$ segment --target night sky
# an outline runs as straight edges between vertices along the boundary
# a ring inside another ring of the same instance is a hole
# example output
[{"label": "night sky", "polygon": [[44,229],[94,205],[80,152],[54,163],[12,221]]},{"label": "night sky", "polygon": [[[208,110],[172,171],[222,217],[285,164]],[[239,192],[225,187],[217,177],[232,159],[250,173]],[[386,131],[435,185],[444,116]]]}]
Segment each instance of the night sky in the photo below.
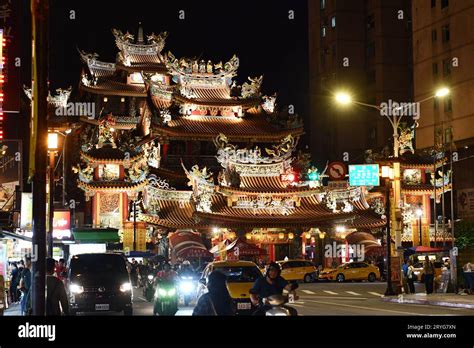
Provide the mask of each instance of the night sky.
[{"label": "night sky", "polygon": [[[308,60],[307,45],[307,0],[258,1],[254,0],[224,1],[165,1],[136,0],[132,1],[88,0],[75,1],[51,0],[50,49],[50,77],[51,89],[70,86],[77,90],[81,64],[76,47],[91,53],[98,52],[100,60],[114,62],[118,51],[111,29],[116,28],[137,35],[138,22],[142,22],[145,35],[155,32],[168,31],[169,35],[163,52],[171,51],[176,57],[188,57],[201,56],[216,62],[229,60],[235,52],[241,61],[237,79],[239,84],[245,82],[248,76],[264,75],[263,92],[267,94],[278,92],[280,105],[294,104],[297,113],[306,118],[308,89],[307,68]],[[288,20],[289,10],[294,10],[295,20]],[[185,21],[178,18],[180,9],[185,11]],[[75,10],[76,20],[70,20],[69,14],[71,10]]]}]

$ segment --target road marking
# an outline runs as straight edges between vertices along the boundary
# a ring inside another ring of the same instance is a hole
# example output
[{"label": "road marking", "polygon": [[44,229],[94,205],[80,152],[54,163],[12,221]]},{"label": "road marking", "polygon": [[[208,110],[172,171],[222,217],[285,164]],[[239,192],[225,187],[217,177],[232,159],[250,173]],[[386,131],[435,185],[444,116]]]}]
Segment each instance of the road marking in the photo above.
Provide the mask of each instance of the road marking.
[{"label": "road marking", "polygon": [[358,296],[362,295],[361,294],[351,291],[346,291],[346,293],[348,293],[352,295]]},{"label": "road marking", "polygon": [[335,297],[333,296],[329,296],[319,295],[321,296],[315,295],[317,296],[310,296],[312,297],[306,296],[300,296],[300,298],[302,298],[306,300],[311,299],[319,298],[324,299],[330,298],[336,300],[367,300],[370,298],[364,297],[358,297],[350,296],[352,297],[346,296],[339,296]]},{"label": "road marking", "polygon": [[427,314],[399,311],[384,309],[382,309],[371,307],[356,306],[352,305],[338,303],[328,302],[309,300],[308,301],[310,302],[322,304],[340,306],[354,308],[363,309],[373,311],[378,311],[396,313],[405,315],[409,315],[424,316]]},{"label": "road marking", "polygon": [[137,296],[137,298],[145,302],[148,302],[146,299],[141,297]]},{"label": "road marking", "polygon": [[332,291],[324,290],[322,291],[332,295],[338,295],[338,293]]},{"label": "road marking", "polygon": [[376,296],[382,297],[385,295],[375,292],[368,292],[368,293]]},{"label": "road marking", "polygon": [[297,301],[292,303],[300,304],[304,304],[306,302],[302,301]]},{"label": "road marking", "polygon": [[308,294],[313,294],[311,295],[317,294],[315,292],[308,290],[303,290],[301,291]]}]

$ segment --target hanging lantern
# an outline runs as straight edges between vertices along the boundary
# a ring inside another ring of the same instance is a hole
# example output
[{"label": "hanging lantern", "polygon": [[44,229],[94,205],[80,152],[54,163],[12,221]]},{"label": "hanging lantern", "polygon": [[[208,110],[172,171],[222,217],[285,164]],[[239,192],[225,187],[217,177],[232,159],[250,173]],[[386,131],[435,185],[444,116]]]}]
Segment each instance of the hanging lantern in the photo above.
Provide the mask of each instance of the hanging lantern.
[{"label": "hanging lantern", "polygon": [[325,238],[325,234],[327,233],[323,232],[319,232],[319,237],[320,239],[324,239]]},{"label": "hanging lantern", "polygon": [[305,237],[307,238],[305,239],[310,239],[311,237],[311,233],[307,232],[309,233],[306,233]]},{"label": "hanging lantern", "polygon": [[249,233],[246,234],[246,239],[250,240],[252,237],[253,236]]},{"label": "hanging lantern", "polygon": [[285,235],[284,233],[279,233],[278,237],[280,238],[278,239],[284,239]]},{"label": "hanging lantern", "polygon": [[235,239],[236,237],[236,236],[235,232],[230,232],[228,235],[229,239]]},{"label": "hanging lantern", "polygon": [[288,235],[288,239],[293,240],[294,238],[294,234],[293,233],[289,233]]}]

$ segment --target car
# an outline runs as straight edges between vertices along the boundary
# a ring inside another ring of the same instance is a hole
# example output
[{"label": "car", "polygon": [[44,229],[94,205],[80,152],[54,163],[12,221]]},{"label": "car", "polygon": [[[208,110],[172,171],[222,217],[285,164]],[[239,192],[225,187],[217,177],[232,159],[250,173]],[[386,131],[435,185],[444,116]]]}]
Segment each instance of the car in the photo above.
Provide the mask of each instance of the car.
[{"label": "car", "polygon": [[334,269],[328,270],[325,272],[321,272],[320,279],[322,275],[326,279],[331,280],[335,280],[338,282],[343,282],[349,280],[367,280],[370,282],[380,279],[380,273],[379,268],[371,264],[364,262],[350,262],[348,263],[344,263],[340,265]]},{"label": "car", "polygon": [[72,256],[68,263],[66,282],[66,287],[70,305],[70,314],[75,315],[79,312],[107,312],[112,311],[119,312],[123,311],[125,315],[133,315],[132,292],[132,288],[129,270],[126,259],[122,254],[116,253],[92,253],[90,254],[81,254]]},{"label": "car", "polygon": [[255,309],[250,300],[250,290],[257,279],[262,277],[262,273],[255,263],[250,261],[214,261],[216,262],[209,263],[204,270],[198,286],[198,299],[203,293],[207,292],[207,280],[210,273],[216,270],[220,271],[227,275],[227,287],[232,298],[236,306],[236,311],[238,315],[252,314]]},{"label": "car", "polygon": [[[414,269],[413,271],[415,276],[415,280],[417,280],[421,282],[424,282],[424,275],[423,262],[418,262],[413,265]],[[435,270],[435,279],[439,279],[440,278],[442,273],[443,263],[441,262],[435,261],[437,262],[433,262]]]},{"label": "car", "polygon": [[276,261],[280,265],[282,269],[281,275],[285,280],[290,281],[303,281],[306,283],[312,282],[317,279],[317,269],[312,262],[305,260],[287,260],[283,261]]}]

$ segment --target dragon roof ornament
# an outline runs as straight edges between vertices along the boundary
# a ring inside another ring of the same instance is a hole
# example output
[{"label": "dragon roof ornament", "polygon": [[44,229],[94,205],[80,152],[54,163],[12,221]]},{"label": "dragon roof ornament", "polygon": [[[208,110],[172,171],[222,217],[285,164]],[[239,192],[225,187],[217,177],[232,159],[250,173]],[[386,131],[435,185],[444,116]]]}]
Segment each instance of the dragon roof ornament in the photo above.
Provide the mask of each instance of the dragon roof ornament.
[{"label": "dragon roof ornament", "polygon": [[225,168],[233,164],[248,164],[252,165],[259,164],[270,164],[281,163],[291,161],[291,155],[296,147],[297,141],[292,135],[289,135],[283,139],[280,143],[269,148],[262,149],[257,146],[253,149],[238,149],[235,145],[229,144],[228,139],[225,135],[221,133],[214,140],[214,144],[218,150],[217,157],[218,162]]},{"label": "dragon roof ornament", "polygon": [[116,40],[116,44],[120,51],[125,52],[125,55],[131,54],[144,55],[156,55],[160,54],[164,47],[166,38],[167,38],[168,34],[167,32],[163,32],[157,35],[153,33],[147,37],[148,41],[148,44],[139,44],[133,43],[135,37],[127,31],[125,34],[121,31],[116,29],[112,29],[112,32]]},{"label": "dragon roof ornament", "polygon": [[[48,91],[48,95],[47,99],[48,103],[52,104],[56,107],[67,107],[67,104],[72,91],[72,87],[70,86],[69,88],[65,89],[56,89],[56,95],[52,95],[50,91]],[[32,100],[32,89],[25,86],[23,86],[24,93],[25,93],[30,100]]]},{"label": "dragon roof ornament", "polygon": [[235,55],[227,62],[223,64],[222,61],[216,64],[212,63],[209,59],[207,62],[203,59],[196,59],[184,58],[178,59],[169,51],[165,58],[166,66],[171,73],[180,77],[182,83],[198,83],[201,78],[208,79],[217,79],[230,78],[236,76],[239,65],[239,58]]},{"label": "dragon roof ornament", "polygon": [[105,62],[98,60],[99,56],[97,53],[88,53],[82,50],[78,49],[81,59],[84,63],[86,63],[91,71],[92,73],[92,69],[97,69],[111,71],[115,71],[115,64],[113,63]]}]

